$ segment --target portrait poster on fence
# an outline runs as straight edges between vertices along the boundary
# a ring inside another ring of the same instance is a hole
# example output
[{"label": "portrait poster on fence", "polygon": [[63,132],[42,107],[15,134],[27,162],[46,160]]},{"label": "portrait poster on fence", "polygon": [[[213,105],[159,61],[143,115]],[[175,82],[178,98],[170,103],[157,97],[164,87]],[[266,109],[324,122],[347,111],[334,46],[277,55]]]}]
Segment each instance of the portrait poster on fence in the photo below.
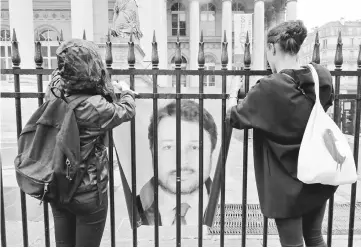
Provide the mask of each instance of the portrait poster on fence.
[{"label": "portrait poster on fence", "polygon": [[[159,213],[159,226],[171,226],[175,224],[176,206],[176,103],[174,99],[158,99],[157,119],[154,119],[153,99],[136,99],[136,114],[135,121],[136,163],[137,221],[138,225],[154,225],[155,211]],[[180,112],[181,116],[181,217],[182,225],[198,225],[199,183],[199,105],[196,99],[182,99]],[[221,178],[214,178],[218,160],[220,155],[222,124],[222,103],[220,99],[205,99],[204,103],[203,116],[204,121],[203,130],[204,139],[203,144],[204,151],[203,162],[203,211],[205,212],[210,199],[212,184]],[[243,147],[243,131],[238,130],[233,132],[226,165],[226,204],[241,203]],[[120,161],[129,189],[128,200],[132,199],[129,192],[132,188],[131,143],[130,123],[126,123],[114,129],[114,141],[118,151]],[[154,151],[153,142],[154,138],[153,130],[155,124],[158,129],[158,209],[155,209],[154,192],[154,171],[153,160]],[[175,88],[160,88],[158,92],[173,92]],[[197,88],[184,88],[189,93],[199,93]],[[208,89],[208,93],[219,93],[220,88],[214,87],[213,91]],[[219,194],[218,196],[213,201],[219,202]]]}]

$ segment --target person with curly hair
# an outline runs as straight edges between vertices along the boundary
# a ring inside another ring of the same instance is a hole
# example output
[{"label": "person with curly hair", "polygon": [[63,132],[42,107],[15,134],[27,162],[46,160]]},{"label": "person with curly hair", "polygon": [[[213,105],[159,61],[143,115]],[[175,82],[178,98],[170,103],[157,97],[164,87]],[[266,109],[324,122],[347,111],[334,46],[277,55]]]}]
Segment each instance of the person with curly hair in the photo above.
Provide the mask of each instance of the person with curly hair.
[{"label": "person with curly hair", "polygon": [[[326,246],[322,234],[322,225],[327,200],[334,195],[337,187],[328,185],[316,184],[305,184],[297,179],[297,164],[300,147],[304,132],[315,101],[315,84],[310,69],[299,65],[297,56],[301,46],[307,35],[307,30],[302,21],[285,21],[269,31],[267,37],[267,59],[272,70],[273,74],[260,79],[243,100],[237,101],[236,97],[231,99],[228,115],[232,127],[239,129],[253,128],[254,150],[254,162],[256,181],[262,214],[269,218],[274,218],[277,226],[280,239],[282,246],[303,246],[304,242],[308,246]],[[325,111],[333,104],[333,90],[331,74],[327,69],[317,64],[312,63],[318,73],[320,86],[320,99]]]},{"label": "person with curly hair", "polygon": [[[86,247],[91,246],[99,246],[101,241],[106,221],[108,206],[108,161],[106,148],[107,142],[107,131],[133,118],[135,114],[135,92],[131,91],[126,83],[112,83],[96,46],[93,42],[79,39],[71,39],[62,43],[56,51],[58,64],[58,68],[52,73],[52,78],[46,93],[45,100],[50,100],[61,96],[66,102],[81,95],[85,98],[74,110],[79,131],[81,159],[85,165],[85,172],[76,191],[69,203],[51,202],[51,206],[54,220],[56,245],[69,247],[74,246]],[[121,93],[119,98],[114,93]]]}]

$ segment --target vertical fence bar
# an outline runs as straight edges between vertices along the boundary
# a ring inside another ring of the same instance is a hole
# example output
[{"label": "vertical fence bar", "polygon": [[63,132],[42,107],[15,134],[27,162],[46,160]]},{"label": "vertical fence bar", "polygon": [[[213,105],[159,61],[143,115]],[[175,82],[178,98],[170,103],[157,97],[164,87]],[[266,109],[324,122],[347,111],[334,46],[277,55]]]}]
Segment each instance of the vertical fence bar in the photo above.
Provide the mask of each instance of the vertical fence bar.
[{"label": "vertical fence bar", "polygon": [[2,167],[1,156],[0,158],[0,197],[1,203],[0,201],[1,213],[1,245],[2,247],[6,247],[6,230],[5,213],[4,204],[3,187],[3,182],[2,171]]},{"label": "vertical fence bar", "polygon": [[202,247],[203,243],[203,199],[203,193],[204,180],[203,178],[204,174],[203,172],[204,162],[203,158],[204,154],[203,140],[204,141],[203,125],[204,119],[204,102],[203,98],[204,88],[204,69],[205,61],[204,50],[203,33],[202,29],[199,45],[198,57],[199,83],[199,198],[198,221],[198,247]]},{"label": "vertical fence bar", "polygon": [[[133,246],[136,247],[137,245],[137,218],[136,211],[137,213],[136,199],[137,195],[136,188],[136,150],[135,127],[135,119],[134,117],[131,121],[131,155],[132,177],[132,200],[133,204],[132,215],[133,237]],[[130,36],[128,55],[128,63],[130,71],[135,69],[135,60],[134,45],[132,32]],[[130,75],[130,88],[131,90],[135,90],[134,80],[135,75],[133,74],[134,75]]]},{"label": "vertical fence bar", "polygon": [[[263,247],[267,247],[268,241],[268,219],[265,215],[264,217],[263,226],[263,241],[262,245]],[[267,63],[267,71],[272,71],[270,66],[268,62]]]},{"label": "vertical fence bar", "polygon": [[[113,148],[114,144],[113,143],[113,133],[111,129],[108,133],[109,141],[109,185],[110,185],[109,189],[110,213],[110,220],[111,242],[111,246],[115,248],[115,219],[114,198],[114,169]],[[109,74],[109,77],[111,77],[111,73],[109,71],[111,71],[112,67],[113,60],[112,55],[112,44],[110,38],[110,29],[108,32],[106,46],[105,57],[105,61]],[[120,166],[122,165],[117,165]]]},{"label": "vertical fence bar", "polygon": [[[24,192],[20,190],[21,202],[22,221],[23,237],[23,243],[24,247],[28,247],[28,233],[27,216],[26,201],[26,197]],[[21,60],[19,52],[15,29],[13,29],[12,52],[12,57],[13,69],[20,69],[20,64]],[[22,130],[21,99],[20,97],[15,97],[16,118],[17,132],[17,139],[18,137],[18,140]],[[20,75],[18,74],[14,74],[14,92],[16,93],[20,92]]]},{"label": "vertical fence bar", "polygon": [[[225,214],[225,175],[226,153],[226,124],[226,92],[227,76],[222,74],[222,120],[221,133],[222,131],[221,138],[222,142],[221,147],[221,159],[222,163],[221,178],[221,216],[220,221],[221,219],[220,228],[220,246],[224,248]],[[222,66],[221,70],[227,71],[228,59],[228,53],[227,49],[228,45],[226,34],[226,31],[224,31],[224,40],[222,44],[221,64]]]},{"label": "vertical fence bar", "polygon": [[[357,87],[356,110],[355,132],[354,135],[354,156],[356,168],[357,171],[358,169],[359,147],[360,128],[361,102],[361,76],[358,76]],[[351,247],[353,246],[354,227],[355,217],[356,194],[357,186],[357,181],[352,185],[351,192],[351,199],[350,210],[349,225],[348,242],[348,246]],[[358,71],[359,72],[361,72],[361,43],[359,46],[359,53],[357,61]]]},{"label": "vertical fence bar", "polygon": [[[48,210],[49,206],[47,201],[43,203],[44,223],[45,242],[45,246],[48,247],[50,246],[49,222],[49,214]],[[36,69],[43,69],[42,67],[43,59],[41,49],[41,43],[40,41],[38,31],[36,34],[35,49],[35,53],[34,60],[36,65]],[[41,93],[43,92],[43,85],[42,74],[37,74],[37,82],[38,92]],[[39,108],[43,103],[43,98],[39,96],[38,98],[38,102]]]},{"label": "vertical fence bar", "polygon": [[[158,82],[158,74],[153,74],[153,113],[153,156],[154,178],[154,194],[155,210],[159,209],[158,202],[159,204],[158,197],[158,122],[157,124],[158,116],[158,97],[156,97],[158,90],[157,86]],[[155,30],[153,34],[152,51],[152,68],[155,72],[159,70],[159,58],[157,44],[156,39]],[[155,247],[159,247],[159,211],[154,211],[154,224],[155,222],[154,237]]]},{"label": "vertical fence bar", "polygon": [[181,246],[181,206],[181,147],[181,101],[180,97],[181,89],[181,75],[180,73],[182,60],[181,49],[181,44],[179,40],[179,30],[178,30],[176,46],[175,62],[176,78],[176,243],[177,247]]},{"label": "vertical fence bar", "polygon": [[[246,238],[247,218],[247,194],[248,172],[248,133],[249,135],[248,129],[244,129],[244,136],[243,157],[243,172],[242,199],[242,247],[246,247]],[[250,54],[250,44],[249,40],[248,31],[247,33],[245,47],[244,64],[245,62],[245,70],[248,71],[250,70],[251,57]],[[248,76],[245,81],[245,93],[247,94],[249,90],[249,76]]]},{"label": "vertical fence bar", "polygon": [[[340,102],[339,98],[340,90],[340,76],[335,76],[335,91],[334,112],[334,120],[337,125],[340,126]],[[329,209],[327,239],[327,246],[331,247],[332,245],[332,235],[333,219],[334,201],[334,197],[332,196],[329,200]],[[341,71],[342,69],[343,60],[342,49],[342,44],[341,31],[339,31],[338,41],[337,44],[335,58],[334,62],[335,66],[335,71]]]},{"label": "vertical fence bar", "polygon": [[180,74],[182,58],[181,53],[181,44],[179,40],[179,30],[178,30],[176,46],[175,64],[176,74],[176,95],[177,93],[176,102],[176,243],[177,247],[181,247],[181,212],[180,214],[181,208],[180,209],[181,202],[181,115],[180,110],[181,112],[181,101],[180,97],[181,85],[181,74]]}]

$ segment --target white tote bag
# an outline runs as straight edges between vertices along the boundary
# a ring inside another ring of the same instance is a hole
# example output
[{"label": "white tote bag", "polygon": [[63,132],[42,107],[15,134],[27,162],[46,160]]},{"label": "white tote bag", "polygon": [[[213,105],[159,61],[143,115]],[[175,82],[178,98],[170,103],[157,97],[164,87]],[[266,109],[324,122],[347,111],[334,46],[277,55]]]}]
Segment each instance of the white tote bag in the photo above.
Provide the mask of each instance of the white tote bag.
[{"label": "white tote bag", "polygon": [[353,154],[349,145],[347,139],[335,123],[325,112],[321,104],[319,96],[319,81],[317,73],[314,67],[310,64],[307,66],[310,68],[315,84],[315,88],[316,100],[307,124],[300,148],[298,160],[298,167],[297,178],[304,183],[311,184],[320,183],[326,185],[337,185],[350,184],[356,182],[357,178],[357,174]]}]

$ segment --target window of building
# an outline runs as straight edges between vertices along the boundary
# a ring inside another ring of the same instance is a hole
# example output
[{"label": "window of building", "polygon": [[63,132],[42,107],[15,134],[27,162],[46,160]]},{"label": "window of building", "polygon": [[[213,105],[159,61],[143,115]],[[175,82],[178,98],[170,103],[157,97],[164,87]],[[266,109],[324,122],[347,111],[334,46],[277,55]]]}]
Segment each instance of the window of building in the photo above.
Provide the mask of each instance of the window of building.
[{"label": "window of building", "polygon": [[[211,70],[211,71],[216,69],[216,61],[214,57],[212,56],[207,55],[206,57],[205,55],[205,70]],[[215,86],[215,75],[205,75],[204,78],[204,86]]]},{"label": "window of building", "polygon": [[2,29],[1,32],[1,41],[11,41],[11,39],[10,30],[6,29]]},{"label": "window of building", "polygon": [[46,30],[41,31],[41,33],[39,33],[40,42],[41,41],[57,41],[58,34],[57,32],[53,30],[48,29]]},{"label": "window of building", "polygon": [[200,29],[204,31],[203,32],[204,36],[215,36],[216,34],[215,26],[216,26],[215,18],[216,16],[216,8],[214,4],[210,3],[209,3],[201,6],[200,23]]},{"label": "window of building", "polygon": [[[57,68],[57,62],[56,51],[59,45],[57,40],[58,32],[54,30],[48,29],[40,32],[39,33],[39,37],[42,42],[42,48],[41,46],[42,51],[43,61],[43,65],[42,65],[44,69],[53,69]],[[43,78],[44,81],[48,81],[50,80],[50,76],[48,75],[44,75]]]},{"label": "window of building", "polygon": [[350,52],[350,59],[353,59],[354,57],[354,51],[352,49]]},{"label": "window of building", "polygon": [[324,49],[327,48],[327,39],[324,39],[323,42],[323,47]]},{"label": "window of building", "polygon": [[[182,56],[182,60],[181,67],[182,70],[185,70],[187,66],[187,61],[184,56]],[[186,87],[186,75],[181,75],[181,86]],[[172,75],[172,87],[176,87],[176,76],[174,75]],[[175,69],[175,57],[173,57],[171,61],[171,65],[173,70]]]},{"label": "window of building", "polygon": [[[8,69],[12,67],[11,52],[11,45],[10,30],[6,29],[2,29],[1,32],[1,42],[2,40],[0,47],[0,64],[2,69]],[[9,80],[10,76],[2,74],[1,75],[1,80]]]},{"label": "window of building", "polygon": [[186,21],[185,6],[181,3],[176,3],[171,6],[171,11],[172,31],[172,36],[177,36],[178,30],[179,29],[180,36],[186,36]]},{"label": "window of building", "polygon": [[237,11],[241,12],[239,11],[244,11],[244,5],[243,7],[242,3],[238,2],[234,2],[232,5],[232,11]]}]

